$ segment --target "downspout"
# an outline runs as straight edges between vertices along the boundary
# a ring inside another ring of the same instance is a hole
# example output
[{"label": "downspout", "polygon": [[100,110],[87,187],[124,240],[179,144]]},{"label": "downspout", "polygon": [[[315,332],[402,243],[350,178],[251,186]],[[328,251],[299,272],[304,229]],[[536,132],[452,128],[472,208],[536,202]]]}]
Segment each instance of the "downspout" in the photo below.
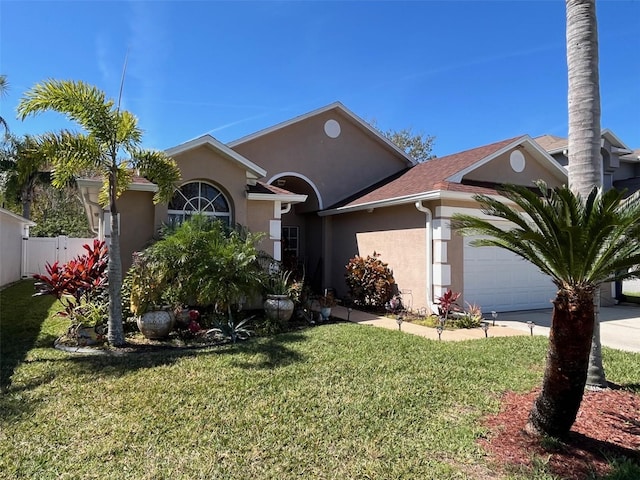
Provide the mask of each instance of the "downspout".
[{"label": "downspout", "polygon": [[422,201],[417,201],[415,204],[416,209],[421,212],[425,213],[426,221],[425,227],[426,233],[426,243],[425,247],[426,255],[426,295],[427,305],[432,313],[437,311],[434,307],[432,296],[433,288],[433,246],[432,213],[430,209],[422,205]]}]

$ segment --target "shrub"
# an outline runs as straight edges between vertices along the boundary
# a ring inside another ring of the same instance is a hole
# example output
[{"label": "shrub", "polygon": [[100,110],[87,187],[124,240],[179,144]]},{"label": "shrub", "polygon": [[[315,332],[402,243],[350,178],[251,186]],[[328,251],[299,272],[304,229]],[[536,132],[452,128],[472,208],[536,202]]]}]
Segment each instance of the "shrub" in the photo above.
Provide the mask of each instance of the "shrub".
[{"label": "shrub", "polygon": [[108,314],[106,307],[108,300],[106,295],[108,255],[108,251],[105,242],[95,239],[92,247],[87,244],[83,245],[88,254],[78,256],[61,266],[58,261],[51,265],[46,263],[47,275],[36,274],[32,276],[37,280],[35,286],[36,292],[33,296],[52,295],[62,304],[64,309],[58,315],[68,317],[73,325],[79,325],[85,323],[102,323]]},{"label": "shrub", "polygon": [[[262,238],[261,234],[252,234],[239,228],[233,229],[227,227],[220,222],[201,215],[195,215],[174,230],[165,232],[161,239],[140,253],[138,262],[134,267],[131,290],[133,300],[144,308],[144,304],[155,303],[166,304],[171,306],[186,305],[214,306],[217,311],[231,315],[232,306],[242,303],[251,293],[257,291],[262,282],[263,274],[257,260],[258,253],[255,245]],[[139,292],[140,298],[134,298]]]},{"label": "shrub", "polygon": [[365,258],[358,256],[351,258],[346,266],[345,278],[352,298],[355,303],[359,305],[382,308],[393,298],[396,286],[392,271],[387,264],[383,262],[377,257],[381,256],[375,252]]}]

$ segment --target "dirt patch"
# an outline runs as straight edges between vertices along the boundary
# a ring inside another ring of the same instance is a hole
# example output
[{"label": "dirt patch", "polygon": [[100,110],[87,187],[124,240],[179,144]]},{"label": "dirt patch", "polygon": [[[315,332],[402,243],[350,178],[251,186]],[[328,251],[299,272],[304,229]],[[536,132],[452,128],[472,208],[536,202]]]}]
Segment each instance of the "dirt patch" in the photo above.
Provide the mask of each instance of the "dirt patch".
[{"label": "dirt patch", "polygon": [[544,440],[529,435],[523,431],[531,406],[538,393],[537,389],[524,394],[509,392],[503,394],[501,411],[497,415],[487,418],[485,424],[490,430],[489,436],[479,441],[488,452],[493,464],[505,472],[514,468],[520,469],[532,467],[536,461],[542,460],[547,466],[549,472],[567,480],[583,480],[593,474],[601,476],[609,473],[611,459],[627,458],[640,465],[640,396],[621,389],[609,389],[602,391],[586,391],[576,421],[567,440],[563,442]]}]

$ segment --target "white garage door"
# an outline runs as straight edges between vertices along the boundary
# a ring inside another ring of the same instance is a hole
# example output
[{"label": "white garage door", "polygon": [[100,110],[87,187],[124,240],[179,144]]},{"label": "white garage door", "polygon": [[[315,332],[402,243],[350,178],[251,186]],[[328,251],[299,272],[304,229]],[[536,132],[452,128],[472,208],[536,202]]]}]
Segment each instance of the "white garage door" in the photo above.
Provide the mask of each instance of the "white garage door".
[{"label": "white garage door", "polygon": [[557,289],[548,276],[542,274],[535,266],[521,259],[507,250],[495,247],[473,247],[469,244],[474,237],[464,238],[464,289],[463,293],[465,302],[474,303],[480,305],[485,315],[492,310],[499,311],[511,311],[544,308],[552,307],[551,301],[555,296]]}]

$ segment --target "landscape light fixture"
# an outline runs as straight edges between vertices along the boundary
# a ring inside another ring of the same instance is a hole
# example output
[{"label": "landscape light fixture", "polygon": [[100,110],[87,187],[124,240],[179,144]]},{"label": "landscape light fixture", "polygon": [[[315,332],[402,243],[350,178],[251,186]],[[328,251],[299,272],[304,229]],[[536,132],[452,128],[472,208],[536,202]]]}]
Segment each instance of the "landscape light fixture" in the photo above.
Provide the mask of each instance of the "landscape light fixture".
[{"label": "landscape light fixture", "polygon": [[485,338],[488,338],[488,336],[489,322],[488,322],[484,321],[486,322],[481,322],[481,329],[483,330],[485,334]]},{"label": "landscape light fixture", "polygon": [[402,315],[398,315],[396,321],[396,323],[398,324],[398,328],[401,332],[401,326],[403,322],[403,317]]},{"label": "landscape light fixture", "polygon": [[498,316],[498,312],[496,311],[491,311],[491,314],[493,318],[493,326],[495,326],[495,323]]},{"label": "landscape light fixture", "polygon": [[438,336],[439,341],[441,341],[441,335],[444,329],[442,324],[438,324],[436,327],[436,329]]},{"label": "landscape light fixture", "polygon": [[347,320],[350,321],[350,316],[353,310],[350,306],[348,309],[348,316]]},{"label": "landscape light fixture", "polygon": [[529,327],[531,336],[533,336],[533,328],[535,327],[535,323],[532,321],[527,321],[527,326]]}]

